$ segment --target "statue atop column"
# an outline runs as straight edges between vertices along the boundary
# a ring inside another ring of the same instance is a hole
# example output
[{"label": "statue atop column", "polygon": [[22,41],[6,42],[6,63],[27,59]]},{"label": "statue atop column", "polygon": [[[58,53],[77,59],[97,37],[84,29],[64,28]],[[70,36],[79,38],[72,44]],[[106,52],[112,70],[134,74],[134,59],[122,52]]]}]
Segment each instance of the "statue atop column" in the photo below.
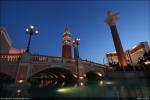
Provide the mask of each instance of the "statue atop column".
[{"label": "statue atop column", "polygon": [[107,12],[108,17],[105,21],[105,23],[106,23],[110,26],[116,25],[116,21],[118,20],[118,16],[117,18],[116,14],[114,14],[110,11]]}]

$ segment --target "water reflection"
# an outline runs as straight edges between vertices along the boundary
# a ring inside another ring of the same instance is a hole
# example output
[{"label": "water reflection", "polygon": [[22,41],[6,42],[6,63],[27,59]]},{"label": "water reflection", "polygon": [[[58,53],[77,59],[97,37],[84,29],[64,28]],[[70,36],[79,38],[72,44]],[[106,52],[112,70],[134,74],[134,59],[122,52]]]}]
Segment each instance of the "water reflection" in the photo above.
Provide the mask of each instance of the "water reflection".
[{"label": "water reflection", "polygon": [[36,96],[47,97],[56,96],[60,97],[64,96],[83,97],[123,97],[149,97],[150,95],[150,80],[144,79],[127,79],[109,80],[100,80],[96,81],[78,82],[72,82],[59,80],[49,79],[42,79],[38,80],[35,80],[30,83],[24,83],[20,84],[16,83],[0,83],[0,88],[1,88],[0,92],[0,96],[3,97],[38,97]]},{"label": "water reflection", "polygon": [[116,81],[112,83],[115,83],[111,85],[113,86],[112,89],[113,93],[115,97],[148,97],[150,96],[149,92],[150,94],[150,85],[148,85],[150,81],[150,80],[140,79],[127,79],[125,80],[114,80]]},{"label": "water reflection", "polygon": [[62,82],[61,86],[62,88],[65,84],[65,82]]},{"label": "water reflection", "polygon": [[16,92],[17,95],[19,96],[20,95],[22,90],[20,89],[19,88]]},{"label": "water reflection", "polygon": [[104,82],[103,80],[100,80],[98,85],[101,86],[103,86]]},{"label": "water reflection", "polygon": [[65,93],[71,92],[73,89],[74,88],[68,88],[70,87],[66,88],[61,88],[57,90],[58,92]]},{"label": "water reflection", "polygon": [[110,85],[115,83],[111,81],[105,81],[104,85],[105,84],[106,84]]},{"label": "water reflection", "polygon": [[28,91],[28,90],[31,86],[31,84],[29,83],[21,83],[23,84],[15,83],[6,83],[8,84],[4,83],[2,83],[0,84],[1,88],[0,93],[0,97],[30,97],[30,95]]},{"label": "water reflection", "polygon": [[80,86],[83,86],[85,84],[82,82],[80,82]]}]

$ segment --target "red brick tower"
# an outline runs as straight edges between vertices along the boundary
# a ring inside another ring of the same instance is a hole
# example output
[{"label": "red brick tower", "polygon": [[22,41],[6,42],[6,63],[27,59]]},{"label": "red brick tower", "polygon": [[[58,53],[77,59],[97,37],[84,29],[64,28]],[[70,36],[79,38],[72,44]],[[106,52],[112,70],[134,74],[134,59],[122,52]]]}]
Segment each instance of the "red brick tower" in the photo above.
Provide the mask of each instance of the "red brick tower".
[{"label": "red brick tower", "polygon": [[62,57],[63,61],[65,58],[68,62],[69,59],[69,62],[72,58],[72,54],[71,50],[72,52],[71,46],[72,48],[71,43],[71,33],[69,31],[67,26],[66,25],[65,30],[63,34],[62,43]]}]

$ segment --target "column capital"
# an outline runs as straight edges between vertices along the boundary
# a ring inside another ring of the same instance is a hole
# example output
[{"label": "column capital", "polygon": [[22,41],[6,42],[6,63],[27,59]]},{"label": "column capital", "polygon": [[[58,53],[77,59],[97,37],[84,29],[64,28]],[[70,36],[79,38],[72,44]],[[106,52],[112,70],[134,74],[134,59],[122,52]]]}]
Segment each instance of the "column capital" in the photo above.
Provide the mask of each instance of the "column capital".
[{"label": "column capital", "polygon": [[114,14],[110,11],[109,10],[107,14],[108,16],[106,20],[105,18],[105,23],[109,25],[110,26],[116,25],[116,23],[118,19],[119,18],[115,15],[112,15]]}]

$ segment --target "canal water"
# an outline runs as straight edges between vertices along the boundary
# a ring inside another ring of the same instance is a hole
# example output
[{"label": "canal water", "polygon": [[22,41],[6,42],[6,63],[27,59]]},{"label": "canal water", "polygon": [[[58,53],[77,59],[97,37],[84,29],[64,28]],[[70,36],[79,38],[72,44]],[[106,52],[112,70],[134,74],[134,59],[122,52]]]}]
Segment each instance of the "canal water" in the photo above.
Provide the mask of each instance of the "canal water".
[{"label": "canal water", "polygon": [[71,82],[73,83],[62,81],[63,82],[48,80],[44,79],[46,80],[37,80],[31,83],[16,84],[8,82],[7,83],[1,82],[0,85],[0,97],[150,97],[150,80],[146,79],[126,79],[108,80],[102,80],[92,81],[82,82],[82,81],[77,83],[75,82]]}]

